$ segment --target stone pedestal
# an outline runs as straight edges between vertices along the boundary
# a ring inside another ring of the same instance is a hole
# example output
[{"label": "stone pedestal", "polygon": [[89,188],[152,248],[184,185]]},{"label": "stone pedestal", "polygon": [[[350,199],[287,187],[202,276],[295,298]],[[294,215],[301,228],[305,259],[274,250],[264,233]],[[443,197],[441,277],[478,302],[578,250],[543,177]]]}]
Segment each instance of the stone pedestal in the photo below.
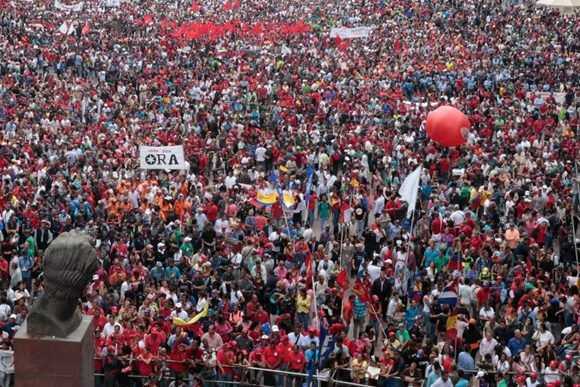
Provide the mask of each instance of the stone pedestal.
[{"label": "stone pedestal", "polygon": [[66,338],[44,337],[31,337],[26,333],[26,321],[15,335],[14,343],[15,355],[15,387],[94,387],[94,337],[93,318],[89,316],[83,316],[82,322],[77,329]]}]

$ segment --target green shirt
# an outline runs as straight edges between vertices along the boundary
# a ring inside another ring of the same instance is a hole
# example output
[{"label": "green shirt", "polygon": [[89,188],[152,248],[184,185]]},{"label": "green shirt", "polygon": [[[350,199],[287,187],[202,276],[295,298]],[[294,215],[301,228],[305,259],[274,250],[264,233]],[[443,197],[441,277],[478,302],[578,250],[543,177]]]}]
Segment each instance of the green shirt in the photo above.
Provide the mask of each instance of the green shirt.
[{"label": "green shirt", "polygon": [[26,241],[28,244],[28,254],[30,257],[34,257],[36,256],[37,248],[35,239],[31,236],[29,236],[26,240]]},{"label": "green shirt", "polygon": [[441,271],[443,267],[447,266],[448,262],[449,262],[449,258],[447,254],[440,254],[436,257],[435,262],[435,264],[437,271]]},{"label": "green shirt", "polygon": [[397,334],[397,339],[402,343],[400,344],[404,344],[407,342],[411,340],[409,332],[405,329],[401,330],[403,331],[398,331]]},{"label": "green shirt", "polygon": [[193,246],[191,243],[187,242],[188,243],[183,243],[180,248],[184,256],[191,257],[193,254]]},{"label": "green shirt", "polygon": [[318,212],[321,219],[329,219],[330,215],[330,207],[329,203],[325,202],[320,202],[318,208]]}]

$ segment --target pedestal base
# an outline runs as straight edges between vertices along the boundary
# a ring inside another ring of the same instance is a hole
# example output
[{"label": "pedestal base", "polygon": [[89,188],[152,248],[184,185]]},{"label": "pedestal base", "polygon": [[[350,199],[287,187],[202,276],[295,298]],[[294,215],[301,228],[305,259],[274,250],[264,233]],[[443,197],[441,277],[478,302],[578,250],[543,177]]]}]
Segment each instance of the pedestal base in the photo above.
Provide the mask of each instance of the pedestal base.
[{"label": "pedestal base", "polygon": [[43,337],[31,337],[26,333],[26,321],[15,335],[14,341],[15,363],[15,387],[94,387],[94,339],[93,318],[89,316],[83,316],[81,323],[77,329],[65,338]]}]

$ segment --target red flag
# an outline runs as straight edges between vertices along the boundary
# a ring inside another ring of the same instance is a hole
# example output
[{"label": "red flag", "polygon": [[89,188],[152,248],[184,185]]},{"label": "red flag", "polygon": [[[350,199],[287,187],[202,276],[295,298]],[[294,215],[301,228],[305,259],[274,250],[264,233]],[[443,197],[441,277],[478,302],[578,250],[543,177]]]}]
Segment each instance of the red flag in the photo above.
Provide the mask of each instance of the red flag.
[{"label": "red flag", "polygon": [[346,51],[350,46],[350,42],[348,40],[344,40],[342,39],[338,36],[336,36],[335,41],[336,45],[338,50],[342,51]]},{"label": "red flag", "polygon": [[194,0],[190,8],[191,12],[195,13],[200,11],[202,7]]},{"label": "red flag", "polygon": [[359,298],[362,302],[368,302],[370,299],[370,294],[369,290],[368,285],[357,279],[353,288],[353,293],[355,293]]},{"label": "red flag", "polygon": [[90,31],[90,27],[88,21],[86,21],[81,31],[82,34],[85,35],[89,33]]},{"label": "red flag", "polygon": [[253,35],[259,35],[263,33],[264,31],[264,25],[262,24],[263,23],[257,22],[250,30]]},{"label": "red flag", "polygon": [[337,275],[336,279],[336,283],[344,290],[348,287],[348,279],[346,269],[344,269]]},{"label": "red flag", "polygon": [[229,0],[224,3],[223,8],[224,11],[228,11],[240,8],[240,0]]},{"label": "red flag", "polygon": [[153,23],[153,16],[148,14],[143,16],[143,25],[149,25]]}]

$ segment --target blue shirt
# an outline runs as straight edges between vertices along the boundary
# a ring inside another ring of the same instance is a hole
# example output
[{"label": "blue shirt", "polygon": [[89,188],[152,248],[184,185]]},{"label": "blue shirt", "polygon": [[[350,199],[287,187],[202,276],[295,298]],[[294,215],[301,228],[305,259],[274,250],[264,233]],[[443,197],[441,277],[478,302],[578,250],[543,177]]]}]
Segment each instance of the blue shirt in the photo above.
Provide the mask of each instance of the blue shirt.
[{"label": "blue shirt", "polygon": [[318,362],[318,351],[317,349],[311,350],[313,349],[309,349],[305,351],[305,353],[306,367],[308,371],[314,371]]},{"label": "blue shirt", "polygon": [[475,363],[473,358],[469,353],[464,351],[465,352],[460,352],[458,356],[457,363],[458,369],[468,371],[475,370]]},{"label": "blue shirt", "polygon": [[428,376],[425,385],[427,387],[429,387],[434,384],[437,379],[439,379],[440,375],[432,370],[431,371]]},{"label": "blue shirt", "polygon": [[425,268],[429,267],[431,263],[435,262],[436,258],[439,256],[439,252],[437,248],[433,248],[429,247],[425,250],[424,255],[424,266]]},{"label": "blue shirt", "polygon": [[507,345],[511,352],[512,356],[514,356],[520,353],[524,349],[526,344],[526,339],[522,338],[513,337],[509,340]]},{"label": "blue shirt", "polygon": [[165,270],[165,278],[169,280],[174,279],[179,279],[181,275],[180,271],[177,267],[173,266],[175,267],[167,267]]},{"label": "blue shirt", "polygon": [[366,303],[362,302],[357,296],[353,304],[353,312],[355,319],[362,319],[366,316],[367,312],[367,307]]}]

